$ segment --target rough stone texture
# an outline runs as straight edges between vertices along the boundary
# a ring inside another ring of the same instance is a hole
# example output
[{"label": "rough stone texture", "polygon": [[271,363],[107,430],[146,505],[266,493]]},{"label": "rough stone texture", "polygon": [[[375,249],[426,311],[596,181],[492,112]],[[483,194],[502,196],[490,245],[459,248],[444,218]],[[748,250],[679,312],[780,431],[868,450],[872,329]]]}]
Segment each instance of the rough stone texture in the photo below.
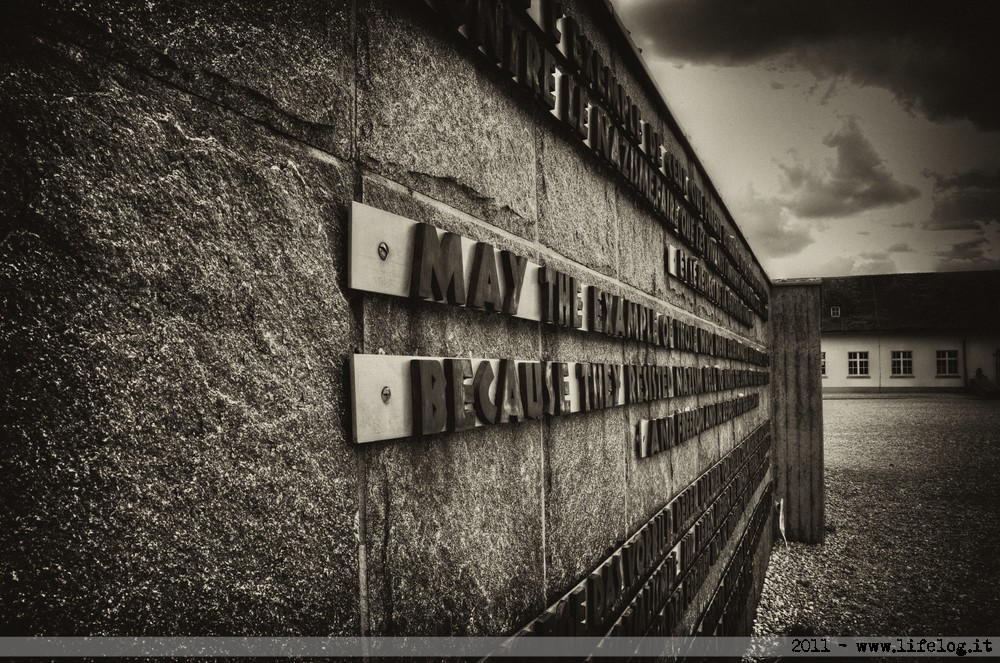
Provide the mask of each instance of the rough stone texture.
[{"label": "rough stone texture", "polygon": [[[744,426],[737,421],[732,421],[724,424],[719,427],[720,442],[719,440],[720,457],[728,453],[740,443],[745,435],[741,438],[737,433],[737,427],[739,424],[741,432]],[[751,415],[753,429],[767,417],[757,416]]]},{"label": "rough stone texture", "polygon": [[[17,2],[20,29],[0,42],[11,75],[0,80],[0,138],[10,148],[0,155],[0,356],[4,487],[3,545],[14,552],[0,566],[0,619],[13,634],[491,635],[513,633],[594,568],[603,557],[768,415],[771,405],[651,459],[635,459],[634,423],[735,394],[729,391],[412,440],[350,446],[344,360],[354,351],[408,355],[534,358],[701,366],[714,360],[462,308],[346,291],[346,209],[356,200],[504,248],[636,300],[635,287],[667,303],[649,302],[687,320],[716,320],[751,340],[769,341],[766,324],[744,330],[700,301],[689,287],[663,274],[664,226],[618,176],[419,3],[398,0],[286,3],[267,9],[241,3]],[[598,4],[565,2],[649,115],[653,104],[612,49]]]},{"label": "rough stone texture", "polygon": [[513,632],[543,608],[542,507],[541,422],[532,422],[481,428],[457,434],[442,434],[426,440],[375,444],[368,454],[367,521],[367,577],[369,600],[369,631],[384,635],[490,635]]},{"label": "rough stone texture", "polygon": [[[620,279],[657,297],[673,299],[667,296],[667,276],[664,249],[666,243],[679,245],[679,241],[667,229],[669,223],[655,212],[652,205],[639,194],[620,181],[620,175],[615,175],[620,225]],[[661,120],[657,104],[650,98],[646,89],[630,72],[625,61],[629,58],[618,49],[613,49],[610,66],[626,94],[638,107],[643,120],[653,125],[653,131],[668,141],[674,140]]]},{"label": "rough stone texture", "polygon": [[568,590],[599,564],[610,550],[625,539],[625,522],[624,457],[627,447],[621,408],[550,419],[544,427],[546,446],[546,540],[547,602],[551,603]]},{"label": "rough stone texture", "polygon": [[[552,117],[541,117],[537,143],[538,161],[538,239],[541,244],[587,267],[616,279],[621,275],[625,237],[621,237],[623,216],[632,208],[625,200],[632,194],[624,190],[624,183],[611,167],[602,163],[575,133]],[[613,51],[602,31],[594,24],[590,7],[578,2],[569,2],[562,8],[579,22],[581,30],[601,53],[609,54]]]},{"label": "rough stone texture", "polygon": [[[551,418],[543,427],[545,446],[545,480],[547,601],[551,601],[569,589],[602,560],[607,549],[621,542],[625,535],[625,455],[628,451],[623,407]],[[623,362],[622,342],[607,337],[549,326],[542,326],[542,356],[551,361]],[[548,264],[577,278],[592,281],[593,277],[567,263],[550,260]]]},{"label": "rough stone texture", "polygon": [[570,139],[563,135],[542,131],[538,145],[539,212],[538,235],[540,243],[562,255],[611,278],[617,278],[619,273],[619,212],[614,175],[610,168],[600,164],[581,142]]},{"label": "rough stone texture", "polygon": [[[628,509],[627,528],[629,532],[635,531],[659,510],[682,487],[674,480],[674,466],[676,449],[646,458],[638,458],[635,452],[635,427],[640,419],[652,419],[669,416],[676,408],[670,398],[656,402],[625,407],[628,442],[626,462]],[[668,350],[651,348],[646,351],[646,357],[634,357],[634,359],[661,366],[672,365],[679,354]]]},{"label": "rough stone texture", "polygon": [[315,0],[270,2],[265,12],[257,5],[231,0],[211,2],[153,0],[141,3],[124,0],[49,0],[39,3],[18,0],[15,5],[26,21],[116,61],[123,62],[240,113],[267,123],[343,158],[351,156],[354,126],[354,0]]},{"label": "rough stone texture", "polygon": [[[746,508],[739,516],[733,532],[721,550],[716,563],[709,568],[706,578],[698,590],[689,609],[685,612],[674,630],[675,637],[692,633],[699,619],[708,607],[712,595],[721,582],[726,566],[732,559],[741,538],[746,531],[754,510],[764,497],[765,491],[771,476],[768,472],[750,497]],[[772,543],[772,526],[770,521],[764,524],[759,544],[754,553],[750,581],[755,589],[747,596],[745,619],[728,635],[739,634],[748,635],[752,630],[755,613]],[[770,507],[762,507],[771,511]]]},{"label": "rough stone texture", "polygon": [[[766,420],[772,416],[772,412],[770,402],[766,396],[767,391],[760,391],[761,395],[760,406],[740,417],[735,418],[730,422],[734,444],[741,441]],[[734,397],[739,393],[752,393],[752,390],[748,389],[741,392],[732,392]]]},{"label": "rough stone texture", "polygon": [[[369,632],[390,635],[486,635],[511,632],[543,609],[542,468],[541,423],[509,424],[420,440],[369,445],[367,449],[366,537],[369,620],[364,626]],[[451,306],[367,295],[363,301],[365,351],[404,355],[539,359],[538,323]],[[530,256],[523,246],[484,228],[448,206],[414,197],[410,192],[373,174],[363,177],[362,201],[377,207]]]},{"label": "rough stone texture", "polygon": [[772,508],[768,516],[768,521],[764,524],[759,545],[754,552],[751,573],[751,588],[745,604],[746,621],[741,624],[741,633],[750,634],[754,633],[755,624],[760,607],[764,586],[767,579],[767,575],[771,554],[773,549],[775,536],[779,536],[776,523],[777,511]]},{"label": "rough stone texture", "polygon": [[353,177],[351,168],[284,141],[258,126],[115,65],[99,62],[72,46],[21,33],[4,39],[4,60],[11,66],[0,91],[4,104],[0,259],[3,437],[3,549],[1,621],[12,634],[344,634],[357,632],[354,454],[344,441],[343,351],[352,343],[353,319],[344,297],[340,252]]},{"label": "rough stone texture", "polygon": [[[766,350],[772,354],[776,353],[780,348],[773,346],[772,329],[772,324],[769,320],[765,321],[755,316],[753,324],[751,328],[743,333],[745,337],[756,343],[766,347]],[[769,296],[773,296],[773,288],[769,286]],[[759,270],[758,275],[764,275],[763,270]],[[768,285],[771,282],[767,281]]]},{"label": "rough stone texture", "polygon": [[374,170],[523,238],[534,239],[533,221],[536,217],[534,115],[530,101],[514,84],[455,42],[459,39],[445,30],[442,22],[419,4],[402,0],[359,0],[359,10],[366,18],[359,28],[358,65],[361,75],[358,92],[358,146],[361,159]]},{"label": "rough stone texture", "polygon": [[[720,433],[722,429],[726,428],[726,424],[722,424],[721,426],[705,431],[698,436],[697,444],[698,452],[698,467],[702,473],[717,462],[721,457],[720,448]],[[708,403],[710,397],[703,397],[702,404]],[[721,392],[724,399],[731,392]]]},{"label": "rough stone texture", "polygon": [[[379,296],[365,296],[363,301],[364,319],[364,347],[366,352],[406,355],[445,356],[528,359],[539,359],[539,323],[500,314],[430,302],[412,302],[402,298]],[[508,249],[522,256],[537,259],[523,242],[516,242],[468,219],[464,214],[446,205],[414,197],[411,192],[378,176],[366,174],[362,183],[362,202],[417,221],[425,222],[476,240],[490,242],[497,250]]]},{"label": "rough stone texture", "polygon": [[[688,312],[692,311],[695,305],[696,297],[695,291],[689,286],[673,276],[668,276],[664,287],[665,291],[663,299]],[[676,247],[680,246],[679,241],[668,234],[666,242]],[[690,315],[684,316],[675,315],[673,316],[683,318],[690,323],[693,319]]]},{"label": "rough stone texture", "polygon": [[619,270],[619,278],[626,283],[658,297],[664,297],[666,293],[665,283],[668,277],[665,267],[664,247],[669,235],[665,228],[652,212],[629,191],[619,191],[617,206],[620,221],[619,238],[620,245]]}]

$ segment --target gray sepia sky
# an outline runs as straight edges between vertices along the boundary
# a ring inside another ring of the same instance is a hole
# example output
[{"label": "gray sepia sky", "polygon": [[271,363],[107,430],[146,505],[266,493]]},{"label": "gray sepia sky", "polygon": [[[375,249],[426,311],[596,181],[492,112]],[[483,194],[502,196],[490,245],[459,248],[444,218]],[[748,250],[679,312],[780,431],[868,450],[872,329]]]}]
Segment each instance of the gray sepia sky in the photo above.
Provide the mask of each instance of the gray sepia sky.
[{"label": "gray sepia sky", "polygon": [[951,4],[885,0],[612,0],[714,183],[772,278],[1000,268],[1000,2],[963,0]]}]

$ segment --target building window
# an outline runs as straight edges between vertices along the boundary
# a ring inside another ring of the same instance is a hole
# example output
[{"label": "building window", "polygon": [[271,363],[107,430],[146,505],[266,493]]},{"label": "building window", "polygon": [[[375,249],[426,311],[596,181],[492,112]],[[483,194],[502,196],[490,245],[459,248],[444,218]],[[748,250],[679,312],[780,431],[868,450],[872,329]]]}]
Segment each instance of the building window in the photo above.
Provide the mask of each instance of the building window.
[{"label": "building window", "polygon": [[824,350],[821,354],[821,375],[826,377],[826,354]]},{"label": "building window", "polygon": [[913,374],[912,367],[912,351],[891,351],[891,374],[897,376],[908,376]]},{"label": "building window", "polygon": [[958,350],[945,350],[936,352],[937,375],[942,376],[942,375],[955,376],[959,375],[958,368]]},{"label": "building window", "polygon": [[835,306],[831,307],[831,317],[834,318],[839,318],[841,315],[841,308],[838,306]]},{"label": "building window", "polygon": [[868,359],[869,353],[866,351],[861,351],[857,352],[848,352],[848,376],[866,376],[869,374],[868,365]]}]

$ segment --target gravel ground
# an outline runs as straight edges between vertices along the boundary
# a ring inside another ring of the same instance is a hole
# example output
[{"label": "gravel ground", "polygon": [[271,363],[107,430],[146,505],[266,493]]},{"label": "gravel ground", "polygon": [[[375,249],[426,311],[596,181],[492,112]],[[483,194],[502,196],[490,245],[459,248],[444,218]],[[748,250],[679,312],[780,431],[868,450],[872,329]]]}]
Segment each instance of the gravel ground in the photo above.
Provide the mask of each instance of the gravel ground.
[{"label": "gravel ground", "polygon": [[826,516],[826,543],[822,545],[785,544],[778,538],[770,562],[753,633],[761,635],[852,635],[856,636],[933,635],[1000,635],[1000,403],[962,397],[928,395],[905,398],[824,400]]}]

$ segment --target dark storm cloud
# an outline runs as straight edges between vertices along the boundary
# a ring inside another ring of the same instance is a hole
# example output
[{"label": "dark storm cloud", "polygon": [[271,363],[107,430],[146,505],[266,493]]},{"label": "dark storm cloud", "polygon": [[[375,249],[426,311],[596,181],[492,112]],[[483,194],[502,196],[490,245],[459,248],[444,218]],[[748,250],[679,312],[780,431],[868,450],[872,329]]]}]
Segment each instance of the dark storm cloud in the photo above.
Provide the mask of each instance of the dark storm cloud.
[{"label": "dark storm cloud", "polygon": [[874,262],[881,262],[890,261],[891,254],[898,253],[910,253],[915,251],[905,243],[897,243],[883,251],[871,252],[861,252],[858,257],[865,261]]},{"label": "dark storm cloud", "polygon": [[864,274],[886,274],[898,272],[898,265],[891,259],[874,260],[862,259],[856,263],[851,273],[859,275]]},{"label": "dark storm cloud", "polygon": [[856,256],[838,256],[816,267],[814,273],[818,276],[837,276],[871,274],[885,274],[898,272],[898,266],[893,260],[886,258],[871,257],[877,254],[863,254]]},{"label": "dark storm cloud", "polygon": [[975,239],[950,245],[949,249],[932,252],[936,256],[941,258],[938,265],[938,270],[960,270],[994,268],[1000,266],[996,261],[987,256],[990,251],[990,243],[984,236]]},{"label": "dark storm cloud", "polygon": [[1000,170],[993,171],[981,169],[945,176],[925,170],[925,175],[935,180],[933,195],[934,205],[930,220],[924,224],[924,228],[938,230],[977,229],[986,224],[999,222],[1000,218]]},{"label": "dark storm cloud", "polygon": [[823,218],[847,216],[871,209],[905,203],[919,196],[918,190],[895,179],[853,118],[847,118],[841,128],[823,138],[823,144],[836,150],[836,160],[823,166],[808,166],[797,162],[790,165],[778,164],[784,173],[783,205],[799,218]]},{"label": "dark storm cloud", "polygon": [[792,227],[788,221],[778,216],[762,220],[754,229],[751,237],[757,241],[753,244],[761,254],[771,257],[784,257],[798,254],[809,245],[816,241],[809,229]]},{"label": "dark storm cloud", "polygon": [[984,259],[986,251],[989,247],[989,243],[985,238],[981,237],[976,239],[964,242],[954,244],[946,250],[936,251],[932,254],[950,261],[975,261]]},{"label": "dark storm cloud", "polygon": [[782,205],[773,199],[760,197],[752,187],[748,187],[744,197],[736,203],[736,209],[741,220],[740,225],[757,254],[774,258],[785,257],[797,254],[816,241],[811,229],[791,222],[782,212]]},{"label": "dark storm cloud", "polygon": [[737,2],[732,0],[639,0],[615,2],[638,43],[649,52],[670,59],[735,66],[768,60],[790,60],[822,79],[844,77],[860,85],[878,86],[890,90],[907,109],[921,112],[934,121],[969,118],[979,129],[1000,130],[1000,95],[994,82],[999,4],[991,0],[966,0],[951,5],[905,0],[759,0]]}]

